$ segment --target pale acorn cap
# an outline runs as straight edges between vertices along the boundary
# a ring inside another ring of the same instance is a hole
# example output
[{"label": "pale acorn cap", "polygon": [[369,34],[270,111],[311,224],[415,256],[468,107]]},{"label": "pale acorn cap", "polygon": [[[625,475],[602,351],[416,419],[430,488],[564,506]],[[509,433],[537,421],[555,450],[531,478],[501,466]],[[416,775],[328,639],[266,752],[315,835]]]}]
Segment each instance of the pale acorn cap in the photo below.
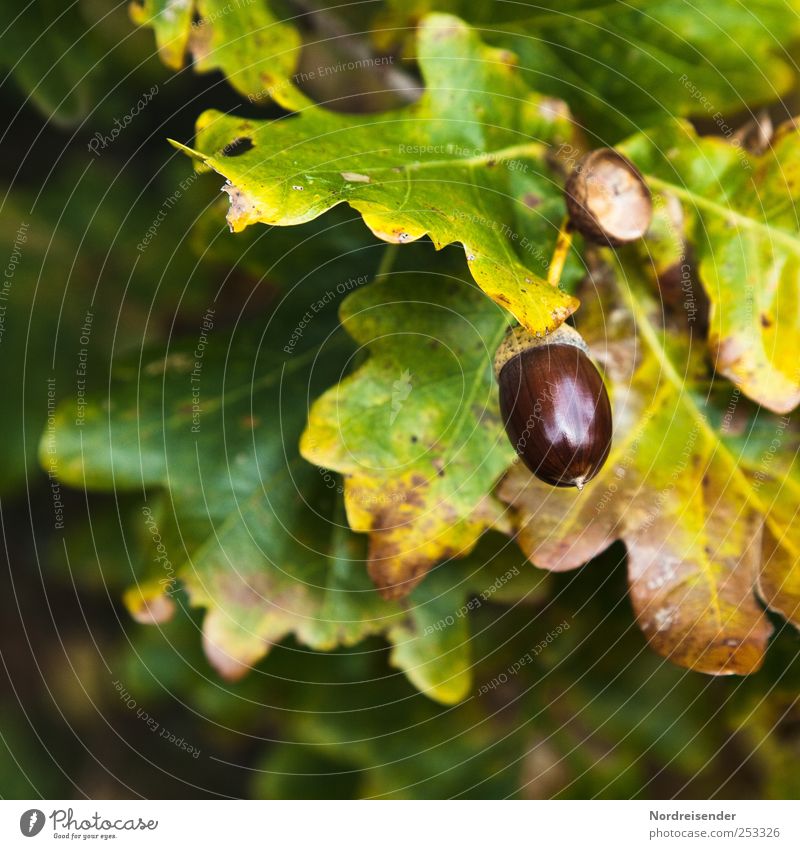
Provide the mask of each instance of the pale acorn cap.
[{"label": "pale acorn cap", "polygon": [[523,352],[532,348],[544,345],[563,344],[575,346],[588,355],[588,347],[579,332],[573,326],[563,323],[555,330],[540,336],[534,336],[521,325],[517,325],[509,329],[497,350],[494,360],[494,367],[495,375],[499,378],[500,373],[507,362]]}]

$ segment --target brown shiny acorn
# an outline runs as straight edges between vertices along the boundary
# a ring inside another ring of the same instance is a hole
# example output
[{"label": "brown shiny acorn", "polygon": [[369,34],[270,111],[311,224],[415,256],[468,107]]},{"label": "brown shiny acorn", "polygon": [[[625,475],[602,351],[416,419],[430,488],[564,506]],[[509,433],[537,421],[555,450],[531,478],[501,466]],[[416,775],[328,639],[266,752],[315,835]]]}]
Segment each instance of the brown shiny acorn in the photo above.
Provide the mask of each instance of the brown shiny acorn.
[{"label": "brown shiny acorn", "polygon": [[574,486],[580,489],[599,472],[609,454],[612,436],[612,416],[610,402],[601,376],[589,358],[582,338],[574,328],[564,324],[546,337],[537,339],[519,326],[510,330],[495,356],[495,367],[500,389],[500,407],[507,434],[516,451],[534,475],[549,484],[561,487]]},{"label": "brown shiny acorn", "polygon": [[593,243],[618,246],[634,241],[645,235],[651,223],[653,210],[651,194],[640,172],[625,156],[610,148],[601,148],[588,153],[576,165],[565,186],[566,203],[572,227]]}]

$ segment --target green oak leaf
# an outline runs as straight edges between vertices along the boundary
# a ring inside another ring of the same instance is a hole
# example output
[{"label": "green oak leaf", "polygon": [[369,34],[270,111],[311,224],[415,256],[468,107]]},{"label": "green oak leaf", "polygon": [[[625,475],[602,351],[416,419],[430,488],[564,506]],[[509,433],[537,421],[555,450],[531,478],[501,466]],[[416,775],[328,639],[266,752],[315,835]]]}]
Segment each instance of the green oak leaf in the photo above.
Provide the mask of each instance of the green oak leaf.
[{"label": "green oak leaf", "polygon": [[[5,263],[0,285],[0,380],[20,401],[6,416],[6,437],[0,445],[0,494],[4,495],[33,482],[27,477],[37,469],[37,443],[57,398],[82,395],[92,387],[106,385],[112,352],[136,347],[159,332],[164,315],[172,316],[179,301],[186,316],[206,303],[211,287],[217,288],[220,280],[205,266],[197,264],[189,251],[171,251],[192,223],[196,203],[204,203],[199,180],[186,190],[159,227],[157,238],[171,246],[167,258],[151,242],[149,250],[136,250],[164,198],[186,176],[170,166],[143,193],[134,184],[136,177],[112,173],[102,160],[78,171],[76,158],[66,156],[50,177],[50,191],[38,193],[16,188],[0,212]],[[79,160],[85,166],[85,153]]]},{"label": "green oak leaf", "polygon": [[396,275],[389,280],[357,291],[344,301],[339,315],[346,330],[370,355],[365,363],[312,405],[300,450],[311,463],[343,473],[348,520],[353,530],[370,533],[369,573],[386,598],[408,595],[436,562],[468,553],[486,528],[503,520],[489,493],[514,457],[497,410],[497,389],[492,372],[492,358],[508,326],[508,316],[471,285],[454,279],[439,281]]},{"label": "green oak leaf", "polygon": [[[795,345],[800,331],[800,226],[795,212],[800,193],[800,135],[792,122],[779,130],[767,152],[757,157],[719,137],[698,137],[689,124],[676,121],[628,140],[621,148],[641,168],[662,207],[679,199],[686,220],[675,227],[682,237],[684,229],[697,254],[699,276],[711,303],[709,342],[717,370],[735,383],[746,395],[774,412],[787,413],[800,403],[800,366]],[[675,264],[688,262],[676,239]]]},{"label": "green oak leaf", "polygon": [[222,675],[235,680],[291,633],[306,647],[322,650],[355,644],[370,634],[385,634],[394,646],[392,659],[422,691],[443,702],[458,702],[470,688],[470,657],[465,604],[472,592],[491,594],[493,582],[519,580],[523,596],[532,591],[533,570],[520,569],[518,553],[499,535],[478,549],[471,559],[442,567],[405,603],[382,600],[366,573],[361,537],[349,531],[342,511],[338,478],[301,460],[296,446],[307,415],[303,398],[312,398],[340,375],[349,345],[341,333],[325,345],[282,351],[283,333],[272,326],[265,342],[254,336],[227,339],[214,329],[210,312],[198,329],[198,340],[116,363],[109,391],[89,398],[80,417],[73,399],[61,404],[41,442],[42,462],[54,457],[58,478],[65,484],[103,491],[148,493],[140,534],[158,543],[143,585],[131,589],[127,599],[138,620],[162,622],[174,612],[173,581],[179,578],[192,604],[206,608],[203,630],[204,649],[211,663]]},{"label": "green oak leaf", "polygon": [[789,91],[796,74],[785,47],[800,35],[799,7],[791,0],[762,0],[744,5],[738,0],[660,0],[566,0],[483,5],[467,0],[388,0],[388,9],[377,18],[375,36],[382,48],[397,42],[429,10],[453,12],[478,27],[486,41],[515,51],[528,84],[540,92],[566,100],[581,123],[604,144],[610,144],[631,133],[674,116],[694,116],[715,118],[742,111],[748,105],[768,103]]},{"label": "green oak leaf", "polygon": [[209,111],[200,116],[195,148],[175,145],[195,158],[202,169],[211,168],[226,178],[231,202],[228,221],[235,232],[257,222],[292,226],[312,219],[340,203],[349,203],[378,237],[401,245],[428,234],[438,249],[454,241],[463,244],[471,273],[484,291],[536,334],[556,328],[577,307],[577,300],[543,280],[564,210],[560,187],[551,177],[546,155],[552,146],[572,138],[572,125],[562,105],[532,93],[521,79],[513,54],[484,47],[470,28],[450,15],[429,15],[419,27],[419,63],[427,89],[419,101],[408,107],[374,116],[342,116],[314,106],[278,121],[253,121]]},{"label": "green oak leaf", "polygon": [[297,108],[309,102],[294,84],[291,78],[296,66],[300,48],[300,37],[294,23],[283,21],[273,13],[267,0],[146,0],[142,3],[134,1],[129,8],[134,23],[153,27],[161,59],[168,67],[179,69],[183,67],[187,53],[191,53],[194,70],[201,72],[219,70],[225,74],[231,84],[253,103],[271,99],[287,108]]}]

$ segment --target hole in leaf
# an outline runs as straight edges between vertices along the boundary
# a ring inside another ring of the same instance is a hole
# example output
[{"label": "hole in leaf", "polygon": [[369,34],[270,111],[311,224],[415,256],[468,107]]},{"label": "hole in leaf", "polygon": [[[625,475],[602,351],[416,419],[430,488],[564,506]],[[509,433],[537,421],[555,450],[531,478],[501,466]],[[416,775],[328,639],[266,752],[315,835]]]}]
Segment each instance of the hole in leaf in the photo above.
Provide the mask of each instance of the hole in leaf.
[{"label": "hole in leaf", "polygon": [[228,157],[235,157],[241,155],[250,150],[254,147],[253,141],[247,137],[239,137],[229,143],[222,148],[222,155]]}]

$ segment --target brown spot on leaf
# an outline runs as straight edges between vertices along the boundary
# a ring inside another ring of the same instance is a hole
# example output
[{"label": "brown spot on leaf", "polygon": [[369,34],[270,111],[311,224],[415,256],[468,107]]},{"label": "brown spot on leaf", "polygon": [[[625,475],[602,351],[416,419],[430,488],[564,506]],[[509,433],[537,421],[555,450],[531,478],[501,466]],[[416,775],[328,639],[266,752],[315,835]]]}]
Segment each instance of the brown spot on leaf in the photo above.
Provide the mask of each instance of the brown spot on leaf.
[{"label": "brown spot on leaf", "polygon": [[397,557],[386,558],[374,536],[371,539],[368,572],[371,579],[384,599],[389,600],[401,599],[409,595],[425,576],[432,566],[426,559],[421,558],[415,559],[406,555],[401,559]]},{"label": "brown spot on leaf", "polygon": [[515,69],[517,64],[517,59],[516,54],[509,50],[501,49],[503,50],[498,51],[498,60],[511,69]]}]

